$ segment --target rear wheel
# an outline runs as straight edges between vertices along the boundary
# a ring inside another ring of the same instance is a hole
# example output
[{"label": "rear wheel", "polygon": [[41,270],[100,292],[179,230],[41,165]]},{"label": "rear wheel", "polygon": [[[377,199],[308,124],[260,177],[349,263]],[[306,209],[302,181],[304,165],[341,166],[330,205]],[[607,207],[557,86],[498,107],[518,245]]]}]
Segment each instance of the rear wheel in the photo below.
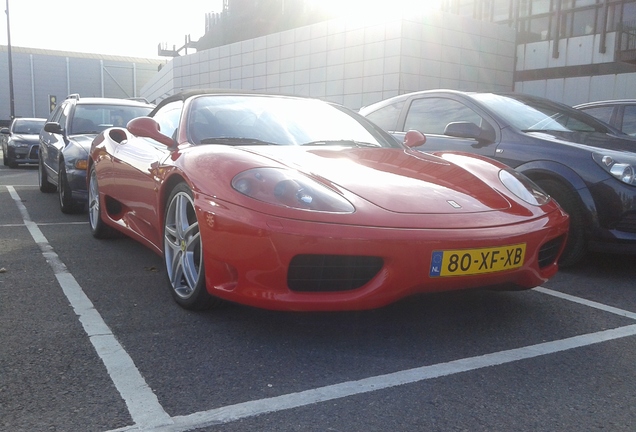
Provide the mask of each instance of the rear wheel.
[{"label": "rear wheel", "polygon": [[539,186],[555,200],[570,217],[570,225],[567,242],[564,250],[559,260],[559,265],[563,267],[571,266],[579,262],[584,256],[586,252],[586,242],[584,217],[583,210],[577,198],[569,188],[556,180],[548,179],[535,181]]},{"label": "rear wheel", "polygon": [[193,310],[201,310],[216,306],[221,303],[220,299],[212,296],[207,292],[205,278],[203,250],[199,227],[194,206],[193,195],[186,183],[180,183],[173,190],[169,197],[164,220],[164,261],[166,266],[168,279],[174,300],[183,308]]},{"label": "rear wheel", "polygon": [[55,192],[56,186],[48,181],[48,177],[45,169],[41,158],[38,163],[38,182],[40,191],[46,193],[50,193]]},{"label": "rear wheel", "polygon": [[96,238],[103,239],[115,237],[116,233],[114,229],[104,223],[101,216],[101,209],[98,184],[96,172],[94,166],[92,166],[89,174],[88,195],[88,208],[89,224],[92,235]]}]

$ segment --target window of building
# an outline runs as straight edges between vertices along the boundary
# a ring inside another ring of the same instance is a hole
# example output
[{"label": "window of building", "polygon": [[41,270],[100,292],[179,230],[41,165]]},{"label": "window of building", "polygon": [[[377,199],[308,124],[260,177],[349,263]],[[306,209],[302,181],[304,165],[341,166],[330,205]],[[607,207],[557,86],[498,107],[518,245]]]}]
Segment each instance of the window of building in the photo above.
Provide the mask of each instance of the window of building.
[{"label": "window of building", "polygon": [[636,25],[636,2],[631,2],[623,4],[622,18],[621,21],[625,23],[631,23],[632,25]]},{"label": "window of building", "polygon": [[506,21],[512,19],[512,11],[513,9],[511,3],[512,0],[494,0],[493,13],[492,21],[497,22]]},{"label": "window of building", "polygon": [[532,41],[537,41],[548,40],[550,37],[550,16],[543,16],[545,17],[531,18],[529,26],[529,33],[528,37],[532,39]]},{"label": "window of building", "polygon": [[568,36],[579,36],[592,34],[595,32],[596,14],[596,8],[592,8],[572,12],[572,23],[571,32],[569,32]]},{"label": "window of building", "polygon": [[532,14],[535,15],[539,14],[548,13],[550,12],[551,0],[535,0],[532,4]]}]

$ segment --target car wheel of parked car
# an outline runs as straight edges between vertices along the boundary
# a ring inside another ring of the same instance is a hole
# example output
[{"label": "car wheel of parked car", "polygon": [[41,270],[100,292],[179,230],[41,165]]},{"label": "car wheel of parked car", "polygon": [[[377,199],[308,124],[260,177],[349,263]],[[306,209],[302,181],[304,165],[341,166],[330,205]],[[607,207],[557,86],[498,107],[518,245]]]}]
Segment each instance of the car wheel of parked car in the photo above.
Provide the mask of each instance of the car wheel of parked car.
[{"label": "car wheel of parked car", "polygon": [[99,198],[99,191],[96,173],[94,167],[91,167],[89,176],[88,193],[88,208],[89,224],[92,235],[96,238],[101,239],[111,238],[116,236],[116,231],[112,228],[104,223],[101,217],[100,209],[101,209]]},{"label": "car wheel of parked car", "polygon": [[40,191],[46,193],[50,193],[55,192],[56,186],[48,181],[48,177],[44,168],[42,160],[40,158],[38,165],[38,182]]},{"label": "car wheel of parked car", "polygon": [[206,286],[203,255],[203,250],[199,227],[194,207],[193,195],[189,187],[184,183],[180,183],[174,188],[169,197],[164,220],[164,260],[172,296],[179,305],[187,309],[196,310],[205,309],[219,304],[221,299],[211,296],[207,291]]},{"label": "car wheel of parked car", "polygon": [[16,168],[18,165],[13,158],[7,157],[7,163],[6,165],[10,168]]},{"label": "car wheel of parked car", "polygon": [[586,252],[586,241],[584,229],[583,211],[576,197],[567,188],[567,187],[558,181],[550,179],[536,180],[536,183],[555,200],[570,217],[570,226],[568,234],[568,239],[564,250],[559,260],[559,266],[564,267],[572,266],[577,263],[582,259]]},{"label": "car wheel of parked car", "polygon": [[58,172],[58,188],[60,207],[62,212],[66,214],[78,213],[80,211],[80,207],[76,201],[72,199],[72,195],[70,187],[67,178],[65,168],[61,163]]}]

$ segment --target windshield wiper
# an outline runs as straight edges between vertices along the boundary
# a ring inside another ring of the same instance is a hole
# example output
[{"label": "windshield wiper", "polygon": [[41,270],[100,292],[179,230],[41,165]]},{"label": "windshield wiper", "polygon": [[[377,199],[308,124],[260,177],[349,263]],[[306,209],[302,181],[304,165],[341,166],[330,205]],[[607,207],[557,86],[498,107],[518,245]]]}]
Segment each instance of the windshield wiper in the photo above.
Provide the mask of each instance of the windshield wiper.
[{"label": "windshield wiper", "polygon": [[201,144],[216,144],[239,145],[277,145],[277,144],[253,138],[235,137],[217,137],[213,138],[205,138],[200,141]]},{"label": "windshield wiper", "polygon": [[354,140],[317,140],[319,141],[314,141],[302,144],[304,146],[331,146],[338,145],[342,146],[342,145],[354,147],[368,148],[373,147],[373,148],[377,147],[381,147],[381,145],[372,143],[362,142]]}]

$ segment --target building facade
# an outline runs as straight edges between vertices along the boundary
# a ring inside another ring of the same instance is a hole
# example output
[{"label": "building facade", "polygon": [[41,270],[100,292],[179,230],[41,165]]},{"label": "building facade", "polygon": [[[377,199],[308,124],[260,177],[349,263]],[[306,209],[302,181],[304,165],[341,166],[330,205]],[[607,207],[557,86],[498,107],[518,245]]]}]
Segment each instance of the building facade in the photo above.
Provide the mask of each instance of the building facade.
[{"label": "building facade", "polygon": [[[83,96],[112,97],[121,98],[138,97],[143,86],[155,76],[164,60],[125,57],[13,47],[11,51],[13,76],[14,112],[16,117],[38,117],[47,118],[52,109],[51,104],[64,99],[68,94],[77,93]],[[7,124],[11,119],[8,56],[8,46],[0,46],[0,91],[0,122]]]},{"label": "building facade", "polygon": [[141,94],[151,101],[158,101],[175,92],[195,88],[232,88],[315,97],[339,103],[354,109],[399,94],[423,89],[450,88],[467,90],[509,91],[513,90],[515,56],[516,50],[514,29],[504,25],[497,25],[458,15],[439,11],[432,11],[387,20],[371,19],[364,20],[334,19],[203,50],[173,59],[142,89]]},{"label": "building facade", "polygon": [[533,94],[572,104],[605,99],[636,98],[636,1],[632,0],[443,0],[441,8],[447,12],[505,26],[516,29],[517,41],[514,86],[515,91]]}]

